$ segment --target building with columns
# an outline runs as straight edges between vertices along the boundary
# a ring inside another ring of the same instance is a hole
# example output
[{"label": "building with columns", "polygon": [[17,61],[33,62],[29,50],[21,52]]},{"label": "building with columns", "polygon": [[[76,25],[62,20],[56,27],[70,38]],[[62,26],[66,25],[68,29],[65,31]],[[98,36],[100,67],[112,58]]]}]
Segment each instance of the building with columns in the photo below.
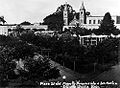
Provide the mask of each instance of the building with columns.
[{"label": "building with columns", "polygon": [[[81,27],[89,29],[95,29],[99,28],[101,21],[101,19],[102,21],[104,16],[97,16],[87,15],[86,12],[87,14],[86,9],[83,2],[82,3],[82,4],[80,8],[78,14],[79,12],[79,17],[77,20],[76,15],[74,15],[74,19],[69,22],[71,23],[68,23],[68,19],[69,19],[68,15],[68,11],[67,2],[65,5],[63,13],[63,19],[64,21],[63,32],[65,28],[70,29],[68,28],[76,27],[78,24],[80,28]],[[120,16],[111,16],[114,21],[115,26],[119,29],[120,29]]]}]

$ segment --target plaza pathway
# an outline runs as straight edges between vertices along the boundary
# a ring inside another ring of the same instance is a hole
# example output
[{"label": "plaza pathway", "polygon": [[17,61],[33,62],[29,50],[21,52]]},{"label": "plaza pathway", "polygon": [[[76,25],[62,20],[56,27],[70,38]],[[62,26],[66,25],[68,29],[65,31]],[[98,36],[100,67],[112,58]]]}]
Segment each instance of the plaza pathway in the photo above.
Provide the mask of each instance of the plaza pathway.
[{"label": "plaza pathway", "polygon": [[78,79],[82,80],[86,79],[87,76],[91,74],[86,74],[82,75],[84,74],[80,74],[76,72],[75,72],[72,70],[68,68],[64,67],[61,65],[51,60],[50,62],[53,66],[57,66],[57,67],[60,71],[61,77],[57,78],[59,79],[50,80],[53,81],[63,81],[62,77],[65,76],[66,76],[66,81],[69,82],[76,80],[80,80]]}]

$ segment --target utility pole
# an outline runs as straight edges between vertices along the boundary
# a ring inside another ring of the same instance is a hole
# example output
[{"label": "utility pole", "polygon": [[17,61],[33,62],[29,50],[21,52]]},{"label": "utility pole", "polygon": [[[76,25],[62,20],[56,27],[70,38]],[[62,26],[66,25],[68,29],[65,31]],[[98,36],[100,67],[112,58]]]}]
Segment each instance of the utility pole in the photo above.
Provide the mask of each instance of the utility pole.
[{"label": "utility pole", "polygon": [[96,70],[96,64],[98,63],[94,63],[94,73]]},{"label": "utility pole", "polygon": [[74,61],[74,72],[75,70],[75,59]]},{"label": "utility pole", "polygon": [[77,57],[75,57],[74,64],[74,71],[76,71],[76,61]]}]

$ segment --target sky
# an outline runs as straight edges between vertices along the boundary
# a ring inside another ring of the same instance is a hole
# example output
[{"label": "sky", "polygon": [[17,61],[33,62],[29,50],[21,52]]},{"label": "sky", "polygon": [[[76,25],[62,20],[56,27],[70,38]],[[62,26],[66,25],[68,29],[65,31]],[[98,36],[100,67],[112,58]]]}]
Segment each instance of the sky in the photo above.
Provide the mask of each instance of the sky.
[{"label": "sky", "polygon": [[92,16],[93,15],[101,15],[103,16],[106,12],[110,12],[111,15],[119,15],[120,17],[120,0],[0,0],[0,16],[4,16],[4,17],[8,24],[12,24],[19,23],[26,21],[28,21],[32,23],[41,22],[43,22],[43,19],[50,14],[54,13],[59,6],[64,4],[66,2],[71,5],[76,12],[78,12],[83,1],[86,9],[86,10],[90,12]]}]

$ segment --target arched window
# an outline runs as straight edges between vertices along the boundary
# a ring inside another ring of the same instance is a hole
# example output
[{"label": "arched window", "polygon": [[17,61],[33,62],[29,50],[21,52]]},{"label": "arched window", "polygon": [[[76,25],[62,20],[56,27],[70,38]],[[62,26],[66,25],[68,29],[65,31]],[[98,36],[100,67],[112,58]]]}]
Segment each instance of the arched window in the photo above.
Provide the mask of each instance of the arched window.
[{"label": "arched window", "polygon": [[93,24],[97,23],[96,22],[96,20],[93,20]]}]

